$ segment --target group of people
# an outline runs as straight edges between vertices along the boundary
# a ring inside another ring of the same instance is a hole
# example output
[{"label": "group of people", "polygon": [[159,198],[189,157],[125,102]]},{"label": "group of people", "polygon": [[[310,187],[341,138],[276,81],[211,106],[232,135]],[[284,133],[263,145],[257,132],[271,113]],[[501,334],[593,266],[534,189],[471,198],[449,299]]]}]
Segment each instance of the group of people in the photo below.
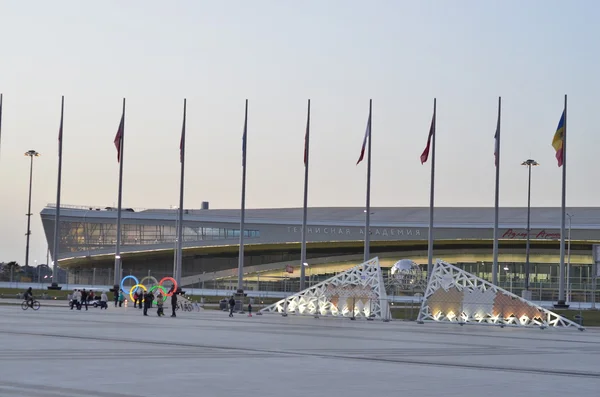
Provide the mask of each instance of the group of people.
[{"label": "group of people", "polygon": [[[88,304],[96,300],[96,296],[93,290],[87,291],[84,289],[76,289],[68,297],[70,301],[70,308],[72,311],[75,307],[77,310],[81,310],[84,305],[86,310],[88,310]],[[106,292],[102,291],[100,296],[99,303],[100,308],[108,309],[108,298]]]},{"label": "group of people", "polygon": [[[164,296],[160,290],[156,296],[151,292],[145,292],[147,291],[139,292],[136,291],[133,296],[134,300],[134,308],[143,309],[143,315],[147,316],[148,309],[152,308],[154,299],[156,299],[157,311],[157,316],[164,316]],[[177,299],[177,290],[176,292],[173,286],[169,291],[167,295],[171,293],[171,303],[172,313],[171,317],[176,317]]]}]

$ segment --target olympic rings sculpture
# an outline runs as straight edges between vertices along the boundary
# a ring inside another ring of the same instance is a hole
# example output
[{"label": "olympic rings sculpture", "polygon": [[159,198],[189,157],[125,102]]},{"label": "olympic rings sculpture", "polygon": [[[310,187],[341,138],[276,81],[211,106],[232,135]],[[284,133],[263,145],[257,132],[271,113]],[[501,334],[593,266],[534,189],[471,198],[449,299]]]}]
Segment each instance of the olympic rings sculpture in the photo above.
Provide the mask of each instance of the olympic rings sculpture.
[{"label": "olympic rings sculpture", "polygon": [[[155,278],[151,276],[147,276],[139,280],[133,275],[129,275],[122,278],[120,285],[121,289],[124,293],[130,295],[131,301],[135,301],[134,300],[133,294],[142,290],[149,292],[153,292],[157,289],[161,290],[163,297],[163,302],[167,300],[168,297],[172,296],[173,292],[177,290],[177,283],[175,279],[171,277],[164,277],[159,281]],[[128,293],[124,283],[128,279],[134,280],[135,284],[129,289]],[[162,285],[166,281],[171,281],[173,287],[169,290]],[[145,280],[154,281],[154,285],[149,288],[143,284]],[[152,303],[157,303],[156,298]]]}]

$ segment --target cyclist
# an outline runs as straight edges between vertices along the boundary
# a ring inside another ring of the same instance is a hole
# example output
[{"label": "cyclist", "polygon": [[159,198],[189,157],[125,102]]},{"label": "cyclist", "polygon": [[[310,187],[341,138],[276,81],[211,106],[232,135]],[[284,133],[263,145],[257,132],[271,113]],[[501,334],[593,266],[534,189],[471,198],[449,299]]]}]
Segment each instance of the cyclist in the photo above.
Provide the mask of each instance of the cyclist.
[{"label": "cyclist", "polygon": [[33,298],[32,287],[30,287],[25,291],[24,296],[24,300],[27,301],[28,306],[32,308],[33,308]]}]

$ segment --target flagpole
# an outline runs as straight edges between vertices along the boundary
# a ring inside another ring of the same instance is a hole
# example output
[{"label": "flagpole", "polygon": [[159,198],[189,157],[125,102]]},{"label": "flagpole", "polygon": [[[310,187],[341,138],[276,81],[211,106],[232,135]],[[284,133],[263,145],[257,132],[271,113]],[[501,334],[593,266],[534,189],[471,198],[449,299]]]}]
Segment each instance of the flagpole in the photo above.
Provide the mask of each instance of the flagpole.
[{"label": "flagpole", "polygon": [[176,268],[175,279],[179,287],[180,285],[182,272],[183,232],[183,218],[184,186],[185,155],[185,145],[186,123],[186,110],[187,100],[184,98],[183,119],[183,123],[180,147],[180,161],[181,165],[180,180],[180,193],[179,204],[178,227],[178,236]]},{"label": "flagpole", "polygon": [[52,281],[53,286],[57,281],[57,271],[59,252],[59,243],[60,239],[59,236],[60,228],[59,230],[60,216],[61,194],[62,168],[62,148],[64,110],[64,96],[62,96],[61,103],[61,114],[59,132],[58,164],[57,191],[56,206],[54,230],[52,260],[53,258]]},{"label": "flagpole", "polygon": [[428,257],[427,278],[429,279],[432,271],[433,263],[433,231],[434,209],[434,192],[435,170],[435,159],[436,137],[436,98],[434,98],[434,108],[433,123],[432,146],[431,176],[430,185],[430,199],[429,218],[428,241]]},{"label": "flagpole", "polygon": [[307,121],[305,137],[305,142],[304,163],[305,167],[304,180],[303,212],[302,233],[301,253],[300,276],[300,289],[301,291],[305,289],[305,275],[306,251],[307,219],[308,186],[309,168],[309,149],[310,127],[310,99],[308,99]]},{"label": "flagpole", "polygon": [[499,219],[499,194],[500,162],[500,147],[501,125],[501,96],[498,99],[498,112],[496,133],[495,152],[495,205],[494,210],[493,255],[492,278],[492,283],[497,286],[498,282],[498,259]]},{"label": "flagpole", "polygon": [[365,229],[364,256],[364,262],[367,262],[370,258],[370,202],[371,168],[371,157],[372,129],[372,99],[370,99],[369,104],[368,134],[367,164],[367,177],[366,200],[366,204]]},{"label": "flagpole", "polygon": [[238,270],[238,283],[237,288],[238,292],[243,290],[243,278],[244,256],[244,238],[245,216],[246,170],[246,154],[247,132],[248,108],[248,101],[246,98],[245,107],[245,116],[243,137],[242,164],[242,181],[241,204],[240,231],[239,247]]},{"label": "flagpole", "polygon": [[118,197],[116,240],[116,242],[114,276],[114,283],[115,293],[119,294],[119,287],[122,276],[121,255],[121,223],[122,201],[122,185],[123,173],[124,151],[124,142],[125,120],[125,109],[126,101],[123,97],[122,122],[122,127],[119,145],[119,174]]},{"label": "flagpole", "polygon": [[560,256],[560,268],[559,289],[558,306],[567,307],[565,297],[565,237],[566,233],[565,229],[566,217],[566,179],[567,157],[567,95],[564,96],[564,129],[562,147],[563,154],[562,175],[562,192],[561,215],[561,225]]}]

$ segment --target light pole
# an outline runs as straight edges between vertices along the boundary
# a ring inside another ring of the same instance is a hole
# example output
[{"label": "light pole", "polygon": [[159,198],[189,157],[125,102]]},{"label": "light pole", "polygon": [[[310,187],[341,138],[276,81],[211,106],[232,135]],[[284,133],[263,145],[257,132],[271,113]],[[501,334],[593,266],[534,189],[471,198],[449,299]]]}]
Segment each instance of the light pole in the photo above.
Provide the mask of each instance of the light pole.
[{"label": "light pole", "polygon": [[506,266],[505,264],[504,269],[506,273],[507,277],[509,277],[510,281],[510,283],[509,292],[512,293],[512,277],[509,273],[509,268],[507,264]]},{"label": "light pole", "polygon": [[34,157],[38,157],[41,155],[34,150],[30,150],[23,155],[30,157],[30,166],[29,189],[28,209],[27,218],[27,224],[26,243],[26,247],[25,266],[28,266],[29,258],[29,245],[31,232],[30,229],[31,207],[32,189],[33,161]]},{"label": "light pole", "polygon": [[525,275],[525,291],[529,291],[530,264],[529,262],[530,254],[530,219],[531,187],[531,170],[533,166],[538,166],[539,164],[534,160],[528,159],[521,164],[528,167],[528,187],[527,210],[526,247],[526,252]]},{"label": "light pole", "polygon": [[566,213],[566,215],[569,219],[568,240],[567,253],[566,286],[567,293],[566,296],[566,302],[569,303],[570,301],[570,296],[571,292],[570,287],[570,265],[571,243],[571,227],[573,214]]}]

